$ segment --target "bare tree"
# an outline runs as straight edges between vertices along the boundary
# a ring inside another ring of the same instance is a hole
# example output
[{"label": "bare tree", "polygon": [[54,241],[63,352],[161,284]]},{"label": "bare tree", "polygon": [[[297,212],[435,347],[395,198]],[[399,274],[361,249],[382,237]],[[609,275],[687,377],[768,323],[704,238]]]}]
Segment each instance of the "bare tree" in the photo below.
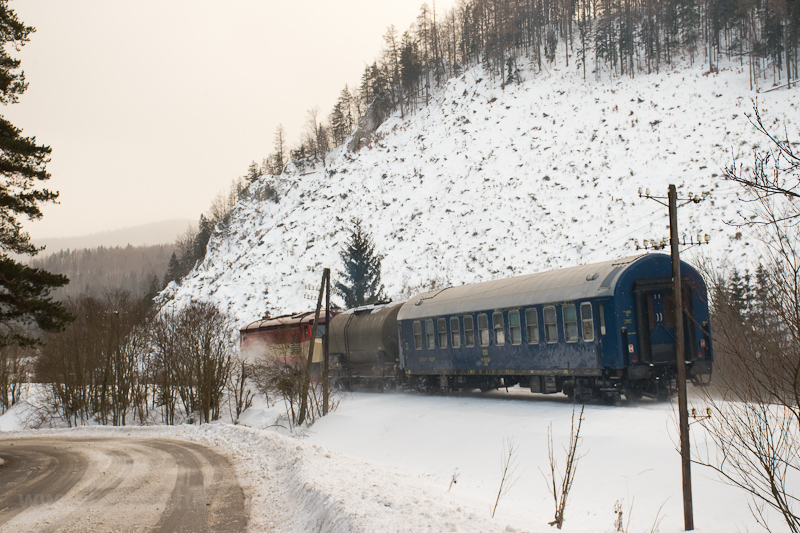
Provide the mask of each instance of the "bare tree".
[{"label": "bare tree", "polygon": [[[301,406],[303,402],[303,395],[305,389],[307,409],[303,423],[311,425],[319,418],[323,416],[324,399],[322,391],[321,380],[310,379],[308,364],[291,352],[291,346],[287,344],[276,344],[268,347],[256,363],[252,364],[252,375],[257,389],[268,398],[280,399],[284,403],[287,421],[292,428],[298,425]],[[328,413],[333,412],[338,405],[339,397],[334,394],[329,394]]]},{"label": "bare tree", "polygon": [[[762,152],[755,148],[753,155],[753,167],[749,169],[735,160],[731,165],[725,169],[725,179],[741,185],[758,201],[769,199],[776,196],[782,199],[800,198],[800,156],[794,152],[793,146],[784,132],[783,137],[768,130],[764,123],[756,102],[753,102],[753,115],[748,114],[747,117],[755,129],[763,135],[769,142],[772,149]],[[795,218],[800,217],[800,207],[789,204],[789,212],[783,214]]]},{"label": "bare tree", "polygon": [[[259,391],[269,397],[278,398],[283,402],[286,413],[286,418],[291,429],[297,424],[299,411],[302,400],[303,385],[307,378],[306,366],[301,362],[293,361],[287,357],[266,357],[253,365],[254,378]],[[310,425],[314,421],[317,411],[313,402],[309,402],[307,421]],[[310,387],[310,391],[314,388]]]},{"label": "bare tree", "polygon": [[403,103],[402,88],[399,63],[400,59],[400,41],[398,36],[398,32],[394,25],[390,25],[384,35],[384,41],[386,48],[384,48],[382,61],[388,68],[390,76],[389,89],[392,99],[392,105],[399,104],[401,118],[405,113]]},{"label": "bare tree", "polygon": [[145,347],[141,326],[150,314],[148,302],[134,297],[127,291],[116,290],[105,292],[102,297],[87,295],[67,301],[66,306],[77,318],[63,333],[47,335],[37,362],[37,373],[40,379],[49,384],[52,407],[62,412],[62,417],[72,425],[83,424],[91,420],[104,424],[123,425],[132,411],[141,415],[146,412],[146,394],[142,394],[142,387],[147,387],[142,359]]},{"label": "bare tree", "polygon": [[218,223],[227,221],[228,217],[233,210],[246,186],[246,178],[239,178],[233,180],[228,190],[219,192],[215,197],[208,211],[208,216],[212,225],[217,225]]},{"label": "bare tree", "polygon": [[241,414],[252,405],[254,395],[252,391],[249,387],[249,380],[252,376],[252,369],[251,365],[240,359],[235,359],[232,363],[227,386],[229,405],[231,409],[231,416],[234,423],[238,423]]},{"label": "bare tree", "polygon": [[[504,439],[501,455],[501,479],[500,484],[494,505],[492,509],[492,517],[494,518],[498,504],[501,499],[511,488],[516,481],[516,470],[518,465],[516,455],[517,448],[512,438]],[[451,485],[455,482],[456,477],[454,473]]]},{"label": "bare tree", "polygon": [[[762,294],[748,298],[745,308],[733,291],[728,279],[717,274],[710,277],[713,297],[714,336],[716,364],[714,387],[706,390],[705,401],[709,414],[698,421],[712,446],[697,449],[695,462],[718,472],[724,480],[748,493],[752,500],[751,511],[758,522],[768,530],[764,508],[770,508],[779,513],[792,532],[800,532],[800,517],[797,510],[798,498],[789,481],[800,473],[800,426],[800,350],[796,337],[800,329],[796,309],[800,301],[797,290],[786,284],[795,276],[786,276],[795,269],[797,257],[786,256],[786,260],[759,270],[757,290]],[[780,249],[789,250],[788,241]]]},{"label": "bare tree", "polygon": [[770,141],[771,150],[754,154],[754,166],[748,169],[736,162],[726,170],[726,179],[742,185],[746,201],[741,220],[734,222],[745,227],[759,241],[760,263],[753,292],[744,299],[731,285],[725,273],[713,272],[711,277],[717,366],[715,394],[709,391],[705,400],[711,414],[699,421],[713,447],[698,450],[695,462],[717,471],[724,480],[748,493],[752,499],[751,510],[755,518],[765,529],[769,529],[765,511],[771,509],[779,513],[792,532],[800,532],[798,497],[790,482],[800,473],[800,232],[800,212],[793,202],[800,179],[798,161],[789,142],[769,133],[763,124],[758,108],[754,106],[753,126]]},{"label": "bare tree", "polygon": [[28,382],[28,376],[32,359],[35,352],[16,345],[11,345],[0,348],[0,414],[19,401],[24,389]]},{"label": "bare tree", "polygon": [[585,405],[582,405],[576,424],[575,415],[575,404],[573,404],[569,441],[564,450],[566,454],[566,459],[562,475],[559,471],[554,448],[552,430],[552,423],[548,429],[548,453],[550,470],[548,475],[544,475],[554,499],[555,511],[554,520],[548,524],[554,525],[559,529],[563,527],[565,509],[569,493],[573,485],[578,463],[583,456],[576,453],[581,442],[580,433]]},{"label": "bare tree", "polygon": [[153,407],[160,407],[162,420],[167,424],[175,424],[178,404],[177,392],[179,375],[178,360],[179,345],[176,341],[180,324],[175,310],[172,308],[161,311],[148,325],[148,337],[150,342],[151,354],[149,372],[157,391],[153,397]]},{"label": "bare tree", "polygon": [[309,155],[315,158],[324,157],[324,146],[320,146],[320,129],[324,129],[319,120],[319,115],[320,111],[318,107],[313,107],[307,111],[307,117],[304,131],[302,139],[302,143],[310,151]]},{"label": "bare tree", "polygon": [[164,409],[168,423],[174,423],[177,404],[176,400],[180,401],[184,414],[190,417],[196,415],[201,422],[209,422],[219,418],[225,388],[230,376],[235,347],[230,320],[212,304],[205,302],[193,302],[179,310],[164,311],[153,323],[151,329],[156,367],[152,372],[159,377],[161,404]]},{"label": "bare tree", "polygon": [[283,171],[284,167],[288,161],[287,160],[287,146],[285,130],[281,123],[279,124],[275,131],[273,138],[274,144],[274,151],[272,155],[273,167],[270,172],[272,175],[280,175]]}]

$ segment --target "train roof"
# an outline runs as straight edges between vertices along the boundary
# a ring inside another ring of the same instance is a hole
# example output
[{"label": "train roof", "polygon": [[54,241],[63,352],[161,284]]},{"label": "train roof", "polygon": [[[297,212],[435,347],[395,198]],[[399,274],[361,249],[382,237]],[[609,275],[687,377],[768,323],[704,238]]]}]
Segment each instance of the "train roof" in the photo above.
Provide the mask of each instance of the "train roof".
[{"label": "train roof", "polygon": [[[265,318],[254,321],[239,330],[245,332],[289,326],[293,325],[310,324],[314,322],[315,311],[298,313],[282,315],[277,317]],[[319,324],[326,324],[325,318],[326,314],[324,310],[320,311]],[[332,312],[331,314],[332,318],[336,313]]]},{"label": "train roof", "polygon": [[399,312],[398,320],[405,320],[472,312],[478,310],[497,309],[552,302],[612,296],[619,278],[626,269],[648,255],[639,255],[593,264],[573,267],[526,275],[436,290],[411,297]]},{"label": "train roof", "polygon": [[350,309],[344,311],[340,314],[344,315],[355,314],[359,315],[362,314],[377,314],[383,311],[405,303],[404,301],[396,302],[392,301],[375,304],[372,304]]}]

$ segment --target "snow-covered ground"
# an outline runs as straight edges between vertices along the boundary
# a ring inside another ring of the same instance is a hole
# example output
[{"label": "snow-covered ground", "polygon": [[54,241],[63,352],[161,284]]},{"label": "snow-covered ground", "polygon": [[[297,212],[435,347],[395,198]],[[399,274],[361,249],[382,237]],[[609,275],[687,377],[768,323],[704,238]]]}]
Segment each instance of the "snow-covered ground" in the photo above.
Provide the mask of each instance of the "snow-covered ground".
[{"label": "snow-covered ground", "polygon": [[[0,438],[43,433],[166,437],[207,443],[232,458],[251,509],[251,531],[305,532],[446,531],[469,532],[505,531],[552,532],[553,504],[544,475],[549,469],[546,432],[551,424],[559,465],[563,465],[563,448],[569,436],[572,406],[564,397],[532,395],[513,390],[481,395],[426,396],[415,394],[384,394],[354,393],[343,396],[336,412],[294,435],[274,425],[282,410],[258,402],[241,419],[252,427],[219,423],[202,426],[91,428],[6,432],[24,422],[17,407],[0,418]],[[581,434],[580,461],[566,513],[565,532],[614,532],[615,504],[620,502],[628,532],[676,532],[684,530],[676,421],[670,404],[643,403],[636,406],[586,406]],[[744,494],[720,482],[714,473],[694,466],[693,479],[696,532],[758,531]],[[513,484],[499,502],[494,519],[491,515],[501,478],[502,450],[509,441],[515,446]],[[703,446],[702,430],[696,425],[692,427],[693,446]],[[774,514],[769,522],[774,532],[787,530]]]},{"label": "snow-covered ground", "polygon": [[[180,303],[195,299],[213,300],[242,326],[264,315],[308,310],[313,304],[304,298],[308,286],[318,287],[323,267],[331,267],[335,279],[342,268],[339,254],[348,237],[352,218],[360,216],[384,258],[382,273],[387,295],[397,300],[433,286],[457,285],[628,256],[635,252],[634,240],[668,237],[666,207],[637,196],[639,186],[664,197],[669,183],[677,184],[679,194],[711,192],[706,201],[679,209],[679,229],[684,235],[709,234],[712,242],[701,251],[717,264],[724,262],[744,268],[758,259],[747,231],[724,224],[737,218],[739,188],[721,179],[723,168],[737,156],[744,165],[752,163],[752,149],[768,145],[747,120],[756,97],[767,127],[794,140],[798,138],[800,91],[782,89],[759,94],[750,90],[746,69],[735,63],[722,64],[719,73],[707,73],[702,65],[676,65],[656,74],[584,82],[580,70],[555,68],[537,74],[523,66],[522,82],[501,87],[478,67],[449,82],[434,97],[429,106],[387,120],[361,149],[352,154],[340,148],[328,155],[325,166],[281,175],[279,203],[257,199],[270,177],[264,177],[235,208],[228,224],[212,238],[206,260],[178,286],[170,285],[163,295]],[[690,261],[697,248],[684,254]]]}]

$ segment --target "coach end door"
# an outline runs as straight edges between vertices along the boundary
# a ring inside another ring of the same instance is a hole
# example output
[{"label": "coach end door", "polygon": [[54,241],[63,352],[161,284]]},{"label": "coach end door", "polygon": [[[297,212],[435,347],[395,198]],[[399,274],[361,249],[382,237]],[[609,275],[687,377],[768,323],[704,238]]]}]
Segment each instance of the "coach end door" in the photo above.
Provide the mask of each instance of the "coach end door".
[{"label": "coach end door", "polygon": [[647,280],[637,281],[635,293],[637,312],[637,329],[639,333],[639,350],[642,362],[653,364],[675,362],[675,327],[674,302],[668,281]]},{"label": "coach end door", "polygon": [[[654,279],[652,280],[637,280],[635,292],[637,311],[637,330],[641,332],[639,341],[641,357],[643,362],[656,364],[675,363],[675,308],[670,279]],[[691,291],[688,283],[683,283],[683,303],[684,337],[686,345],[691,346],[691,338],[694,330],[690,326],[692,314]]]}]

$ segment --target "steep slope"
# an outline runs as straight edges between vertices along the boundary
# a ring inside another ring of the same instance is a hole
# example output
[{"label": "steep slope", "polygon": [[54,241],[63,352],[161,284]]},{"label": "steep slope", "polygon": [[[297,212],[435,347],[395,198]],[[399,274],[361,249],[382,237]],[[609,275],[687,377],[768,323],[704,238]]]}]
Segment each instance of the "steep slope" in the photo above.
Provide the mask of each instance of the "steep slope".
[{"label": "steep slope", "polygon": [[[228,225],[214,235],[205,261],[179,286],[172,284],[162,296],[179,304],[193,298],[216,301],[242,324],[265,314],[311,309],[306,286],[318,286],[323,266],[332,267],[334,278],[341,269],[339,254],[347,238],[352,217],[361,217],[383,257],[383,278],[387,294],[399,299],[421,288],[468,283],[634,254],[633,239],[667,237],[667,208],[637,196],[638,187],[649,188],[652,194],[666,195],[668,183],[678,184],[680,194],[710,192],[707,201],[680,209],[680,230],[684,234],[710,233],[712,243],[701,251],[715,261],[742,262],[750,245],[724,222],[737,217],[737,188],[721,179],[722,170],[735,155],[748,164],[753,147],[767,146],[745,117],[753,111],[747,73],[734,64],[711,75],[698,66],[685,66],[661,73],[599,82],[583,80],[580,71],[554,69],[538,75],[523,67],[522,82],[502,87],[476,67],[446,85],[426,108],[387,120],[358,152],[348,153],[341,149],[328,156],[327,163],[301,175],[295,169],[279,178],[280,202],[258,201],[266,182],[256,183],[236,207]],[[769,123],[797,139],[800,92],[785,89],[758,95],[759,108]]]}]

